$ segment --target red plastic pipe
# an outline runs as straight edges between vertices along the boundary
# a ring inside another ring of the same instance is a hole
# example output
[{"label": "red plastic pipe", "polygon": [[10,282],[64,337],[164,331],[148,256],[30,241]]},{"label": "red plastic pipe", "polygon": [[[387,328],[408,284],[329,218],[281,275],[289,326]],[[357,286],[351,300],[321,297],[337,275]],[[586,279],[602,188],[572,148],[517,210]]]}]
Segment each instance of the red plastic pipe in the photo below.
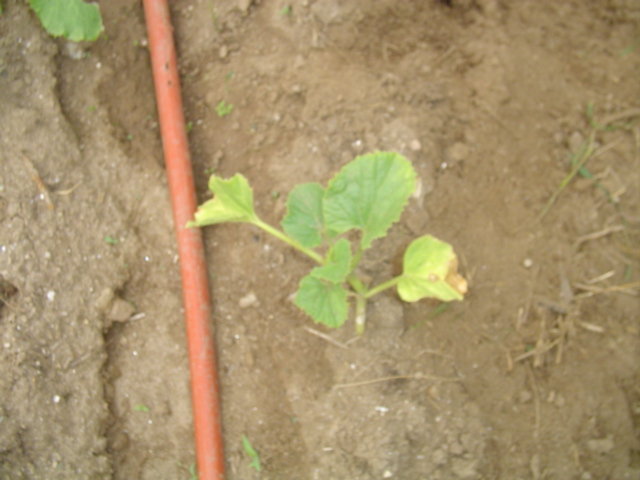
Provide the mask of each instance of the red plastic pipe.
[{"label": "red plastic pipe", "polygon": [[211,306],[202,239],[200,229],[186,229],[185,224],[193,218],[197,205],[181,98],[176,53],[167,0],[143,0],[148,33],[161,133],[170,191],[180,264],[187,336],[198,475],[199,480],[222,480],[224,476],[224,460],[214,339],[211,324]]}]

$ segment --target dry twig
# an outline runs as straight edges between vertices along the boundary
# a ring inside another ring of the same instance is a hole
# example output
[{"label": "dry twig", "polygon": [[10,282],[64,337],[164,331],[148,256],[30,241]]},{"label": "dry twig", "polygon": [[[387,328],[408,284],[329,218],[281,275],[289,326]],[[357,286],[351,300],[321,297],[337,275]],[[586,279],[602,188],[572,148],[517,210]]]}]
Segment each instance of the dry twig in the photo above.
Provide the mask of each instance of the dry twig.
[{"label": "dry twig", "polygon": [[586,292],[576,295],[575,299],[590,297],[599,294],[617,292],[625,293],[631,295],[635,296],[639,293],[633,289],[640,287],[640,282],[634,282],[626,284],[618,285],[604,288],[598,287],[590,285],[576,283],[575,286],[580,289]]},{"label": "dry twig", "polygon": [[533,270],[529,287],[527,294],[527,297],[525,305],[519,314],[516,324],[516,330],[518,330],[527,322],[530,309],[540,267],[537,263]]},{"label": "dry twig", "polygon": [[600,231],[591,233],[580,237],[573,243],[573,248],[576,249],[583,243],[588,241],[595,240],[616,232],[622,231],[625,227],[621,225],[615,225],[607,227]]},{"label": "dry twig", "polygon": [[534,432],[533,434],[534,438],[539,439],[540,437],[541,414],[540,399],[540,395],[538,387],[531,367],[527,367],[527,371],[532,387],[534,393],[535,411],[535,417]]},{"label": "dry twig", "polygon": [[27,155],[21,152],[21,156],[26,169],[39,190],[41,197],[46,203],[49,209],[52,210],[54,209],[54,205],[52,201],[48,190],[46,186],[42,180],[37,170]]},{"label": "dry twig", "polygon": [[334,389],[339,389],[346,388],[369,385],[373,384],[401,379],[405,379],[428,380],[442,382],[458,382],[461,380],[457,378],[438,377],[419,373],[418,374],[406,375],[399,375],[391,376],[351,383],[337,384],[332,387]]},{"label": "dry twig", "polygon": [[323,333],[308,327],[303,327],[306,331],[314,335],[319,337],[328,342],[340,348],[347,349],[348,347],[347,345],[334,339],[327,335]]}]

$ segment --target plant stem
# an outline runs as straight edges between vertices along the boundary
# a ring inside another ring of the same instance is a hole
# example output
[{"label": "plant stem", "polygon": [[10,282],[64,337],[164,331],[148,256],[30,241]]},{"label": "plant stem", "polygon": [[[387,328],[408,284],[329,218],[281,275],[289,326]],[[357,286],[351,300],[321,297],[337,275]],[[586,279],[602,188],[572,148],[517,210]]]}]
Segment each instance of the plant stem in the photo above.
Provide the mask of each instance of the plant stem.
[{"label": "plant stem", "polygon": [[356,333],[359,335],[363,334],[365,330],[366,320],[366,299],[365,295],[367,292],[367,288],[359,278],[352,272],[346,279],[356,293],[355,294],[355,321]]},{"label": "plant stem", "polygon": [[366,299],[361,295],[356,295],[355,314],[355,325],[357,335],[361,335],[365,332],[366,318]]},{"label": "plant stem", "polygon": [[353,272],[346,278],[347,282],[351,285],[355,292],[360,296],[364,296],[367,292],[367,288],[357,276]]},{"label": "plant stem", "polygon": [[367,299],[387,289],[396,285],[401,279],[403,275],[399,275],[387,281],[382,283],[371,289],[363,293],[363,298]]},{"label": "plant stem", "polygon": [[549,199],[541,212],[538,216],[538,220],[542,219],[547,213],[558,197],[563,190],[585,164],[592,154],[594,150],[594,142],[596,130],[594,129],[586,142],[581,147],[580,151],[573,160],[572,164],[572,168],[570,172],[562,181],[559,186]]},{"label": "plant stem", "polygon": [[303,253],[321,265],[325,263],[324,258],[318,253],[310,249],[303,246],[298,242],[270,225],[257,218],[250,222],[272,235],[291,246],[297,250]]},{"label": "plant stem", "polygon": [[354,271],[358,264],[363,254],[363,250],[361,244],[359,244],[358,249],[356,253],[353,257],[351,262],[350,269],[352,271]]}]

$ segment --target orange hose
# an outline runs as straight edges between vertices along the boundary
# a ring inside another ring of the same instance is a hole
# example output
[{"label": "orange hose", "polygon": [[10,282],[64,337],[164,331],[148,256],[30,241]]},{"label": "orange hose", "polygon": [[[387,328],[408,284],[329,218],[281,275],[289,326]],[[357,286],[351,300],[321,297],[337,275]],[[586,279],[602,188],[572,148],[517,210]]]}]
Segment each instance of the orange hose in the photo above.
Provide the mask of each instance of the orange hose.
[{"label": "orange hose", "polygon": [[222,480],[224,476],[224,459],[219,406],[219,398],[214,339],[211,326],[211,307],[201,233],[199,229],[186,229],[185,224],[193,218],[197,205],[181,98],[175,47],[167,0],[143,0],[148,33],[159,118],[179,252],[188,347],[198,475],[199,480]]}]

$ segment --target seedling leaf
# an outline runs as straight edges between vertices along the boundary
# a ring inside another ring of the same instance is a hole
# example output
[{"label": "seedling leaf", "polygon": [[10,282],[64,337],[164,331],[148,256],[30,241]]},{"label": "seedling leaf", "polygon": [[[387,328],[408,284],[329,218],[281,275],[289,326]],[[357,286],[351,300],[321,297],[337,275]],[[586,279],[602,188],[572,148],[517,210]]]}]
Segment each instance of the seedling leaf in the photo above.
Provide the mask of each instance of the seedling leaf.
[{"label": "seedling leaf", "polygon": [[234,108],[233,104],[227,104],[225,100],[221,100],[215,109],[217,114],[220,118],[224,117],[230,114]]},{"label": "seedling leaf", "polygon": [[287,234],[298,241],[303,247],[312,248],[318,246],[322,243],[322,232],[324,228],[324,224],[322,208],[322,201],[324,193],[323,187],[317,183],[307,183],[296,186],[291,192],[287,200],[287,214],[282,222],[282,226]]},{"label": "seedling leaf", "polygon": [[436,298],[446,302],[454,300],[462,300],[463,296],[467,289],[467,284],[464,278],[457,274],[457,258],[453,250],[452,246],[429,235],[426,235],[415,240],[411,243],[404,254],[403,267],[403,273],[398,283],[398,292],[403,301],[414,302],[423,298]]},{"label": "seedling leaf", "polygon": [[354,228],[362,230],[361,248],[368,249],[374,239],[384,236],[391,224],[399,220],[402,211],[415,187],[415,172],[410,162],[401,155],[393,152],[377,152],[357,157],[347,165],[329,182],[323,204],[323,212],[327,228],[340,234]]},{"label": "seedling leaf", "polygon": [[256,450],[255,450],[246,436],[247,435],[242,435],[242,444],[243,448],[247,454],[251,459],[249,466],[253,468],[260,473],[261,467],[259,456]]},{"label": "seedling leaf", "polygon": [[348,311],[347,292],[340,284],[336,284],[324,281],[314,277],[312,273],[303,278],[300,283],[300,287],[295,298],[295,304],[311,316],[316,323],[321,323],[332,328],[339,328],[346,320]]},{"label": "seedling leaf", "polygon": [[328,281],[335,284],[339,284],[345,281],[345,279],[350,272],[351,258],[351,252],[350,243],[345,239],[341,237],[329,251],[327,255],[327,260],[324,266],[313,268],[311,275],[316,278]]},{"label": "seedling leaf", "polygon": [[209,188],[214,194],[214,198],[205,202],[199,206],[195,214],[195,221],[188,222],[187,227],[202,226],[226,222],[247,222],[251,223],[257,220],[253,205],[253,193],[246,178],[240,174],[236,174],[230,179],[226,180],[215,175],[210,176]]},{"label": "seedling leaf", "polygon": [[74,42],[87,41],[92,41],[97,39],[103,29],[102,21],[98,5],[93,3],[86,3],[81,0],[29,0],[30,5],[49,34],[55,37],[62,36]]}]

